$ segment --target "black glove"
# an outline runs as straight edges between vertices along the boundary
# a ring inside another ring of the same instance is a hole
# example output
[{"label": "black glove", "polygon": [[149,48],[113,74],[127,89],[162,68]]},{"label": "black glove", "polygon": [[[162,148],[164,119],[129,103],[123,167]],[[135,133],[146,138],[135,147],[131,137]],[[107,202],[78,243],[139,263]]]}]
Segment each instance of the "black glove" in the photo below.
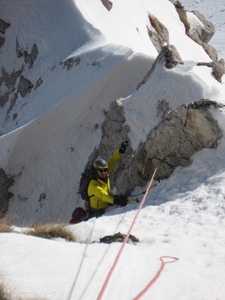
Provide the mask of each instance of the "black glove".
[{"label": "black glove", "polygon": [[121,206],[123,207],[127,205],[127,203],[128,199],[124,196],[120,195],[115,195],[114,198],[114,204],[117,205]]},{"label": "black glove", "polygon": [[119,152],[122,154],[124,154],[126,150],[126,149],[128,146],[128,141],[126,141],[122,143],[119,149]]}]

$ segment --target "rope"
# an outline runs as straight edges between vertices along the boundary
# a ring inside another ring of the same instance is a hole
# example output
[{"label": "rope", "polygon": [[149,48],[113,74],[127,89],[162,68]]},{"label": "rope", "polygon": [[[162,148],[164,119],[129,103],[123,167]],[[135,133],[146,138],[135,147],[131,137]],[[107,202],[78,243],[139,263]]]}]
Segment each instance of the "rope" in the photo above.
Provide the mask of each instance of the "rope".
[{"label": "rope", "polygon": [[[146,191],[142,191],[144,192],[141,192],[137,194],[132,194],[128,197],[137,197],[141,195],[141,194],[145,194]],[[153,184],[152,184],[150,189],[157,186],[157,184],[155,183]]]},{"label": "rope", "polygon": [[76,284],[78,278],[80,274],[81,268],[83,264],[84,259],[87,251],[88,246],[90,243],[92,235],[94,230],[96,219],[95,217],[92,228],[86,240],[86,244],[82,259],[80,263],[79,268],[77,272],[76,276],[72,285],[70,291],[68,295],[67,300],[70,300]]},{"label": "rope", "polygon": [[110,270],[102,287],[98,295],[97,300],[103,299],[102,298],[102,297],[108,284],[112,274],[116,266],[122,252],[127,242],[130,235],[132,229],[143,205],[146,199],[147,195],[149,191],[154,178],[157,170],[157,168],[155,168],[154,172],[148,186],[141,202],[140,203],[138,210],[135,216],[127,234],[117,255],[113,264]]},{"label": "rope", "polygon": [[[98,270],[106,255],[109,250],[109,249],[111,245],[110,243],[106,248],[105,253],[104,251],[103,255],[95,269],[91,277],[90,276],[90,280],[87,282],[86,286],[83,291],[79,299],[82,299],[88,291],[88,287],[89,287],[91,282],[92,282],[93,279],[94,281],[94,276],[95,276]],[[125,216],[126,213],[125,212],[116,227],[114,231],[114,235],[116,233]]]},{"label": "rope", "polygon": [[[153,284],[154,284],[161,274],[161,273],[163,270],[166,264],[173,263],[179,260],[179,258],[167,256],[164,256],[160,257],[161,262],[161,266],[160,268],[154,277],[147,285],[133,300],[137,300],[141,298]],[[162,259],[172,259],[169,261],[165,261]]]}]

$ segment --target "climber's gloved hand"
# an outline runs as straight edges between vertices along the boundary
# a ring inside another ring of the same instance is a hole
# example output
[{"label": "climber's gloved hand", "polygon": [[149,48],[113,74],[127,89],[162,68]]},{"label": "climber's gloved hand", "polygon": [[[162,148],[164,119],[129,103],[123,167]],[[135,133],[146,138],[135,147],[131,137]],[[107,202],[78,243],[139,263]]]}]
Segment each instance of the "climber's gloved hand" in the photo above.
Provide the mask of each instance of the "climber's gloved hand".
[{"label": "climber's gloved hand", "polygon": [[119,149],[119,152],[122,154],[124,154],[126,150],[126,149],[128,146],[128,141],[126,141],[122,143]]},{"label": "climber's gloved hand", "polygon": [[125,196],[119,195],[115,195],[114,198],[114,204],[117,205],[121,206],[123,207],[127,205],[128,200]]}]

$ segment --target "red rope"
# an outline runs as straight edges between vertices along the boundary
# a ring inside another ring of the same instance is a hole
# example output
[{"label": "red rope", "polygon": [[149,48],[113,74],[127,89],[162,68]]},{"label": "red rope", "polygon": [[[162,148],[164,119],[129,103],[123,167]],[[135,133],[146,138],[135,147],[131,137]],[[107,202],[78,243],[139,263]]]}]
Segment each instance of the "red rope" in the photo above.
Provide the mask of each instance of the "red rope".
[{"label": "red rope", "polygon": [[102,298],[102,297],[107,286],[111,276],[115,268],[121,254],[124,247],[127,242],[130,235],[132,229],[139,213],[146,199],[148,193],[150,189],[156,173],[157,172],[157,168],[155,168],[154,172],[148,186],[141,202],[140,203],[138,210],[127,234],[119,251],[111,268],[101,289],[97,298],[97,300],[103,299]]},{"label": "red rope", "polygon": [[[173,263],[180,259],[179,258],[167,256],[163,256],[161,257],[160,258],[161,262],[161,266],[160,268],[154,277],[147,285],[133,300],[137,300],[141,298],[153,284],[154,284],[161,274],[161,273],[163,270],[166,264],[171,263]],[[170,259],[172,259],[169,261],[165,261],[162,259],[167,259],[165,258]]]}]

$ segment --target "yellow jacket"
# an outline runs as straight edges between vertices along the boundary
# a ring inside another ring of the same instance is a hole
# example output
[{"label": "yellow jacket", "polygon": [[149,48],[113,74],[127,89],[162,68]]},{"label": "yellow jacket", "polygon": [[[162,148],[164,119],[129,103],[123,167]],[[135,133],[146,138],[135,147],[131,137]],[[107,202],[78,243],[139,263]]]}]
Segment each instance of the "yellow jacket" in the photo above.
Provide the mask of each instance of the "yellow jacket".
[{"label": "yellow jacket", "polygon": [[[110,194],[110,180],[108,177],[107,182],[99,179],[92,179],[89,184],[88,189],[88,194],[90,198],[90,206],[91,208],[100,210],[101,209],[105,209],[108,205],[108,203],[113,204],[114,204],[114,199],[113,195]],[[110,174],[115,165],[120,158],[122,154],[121,154],[118,149],[110,158],[108,162],[108,173]]]}]

